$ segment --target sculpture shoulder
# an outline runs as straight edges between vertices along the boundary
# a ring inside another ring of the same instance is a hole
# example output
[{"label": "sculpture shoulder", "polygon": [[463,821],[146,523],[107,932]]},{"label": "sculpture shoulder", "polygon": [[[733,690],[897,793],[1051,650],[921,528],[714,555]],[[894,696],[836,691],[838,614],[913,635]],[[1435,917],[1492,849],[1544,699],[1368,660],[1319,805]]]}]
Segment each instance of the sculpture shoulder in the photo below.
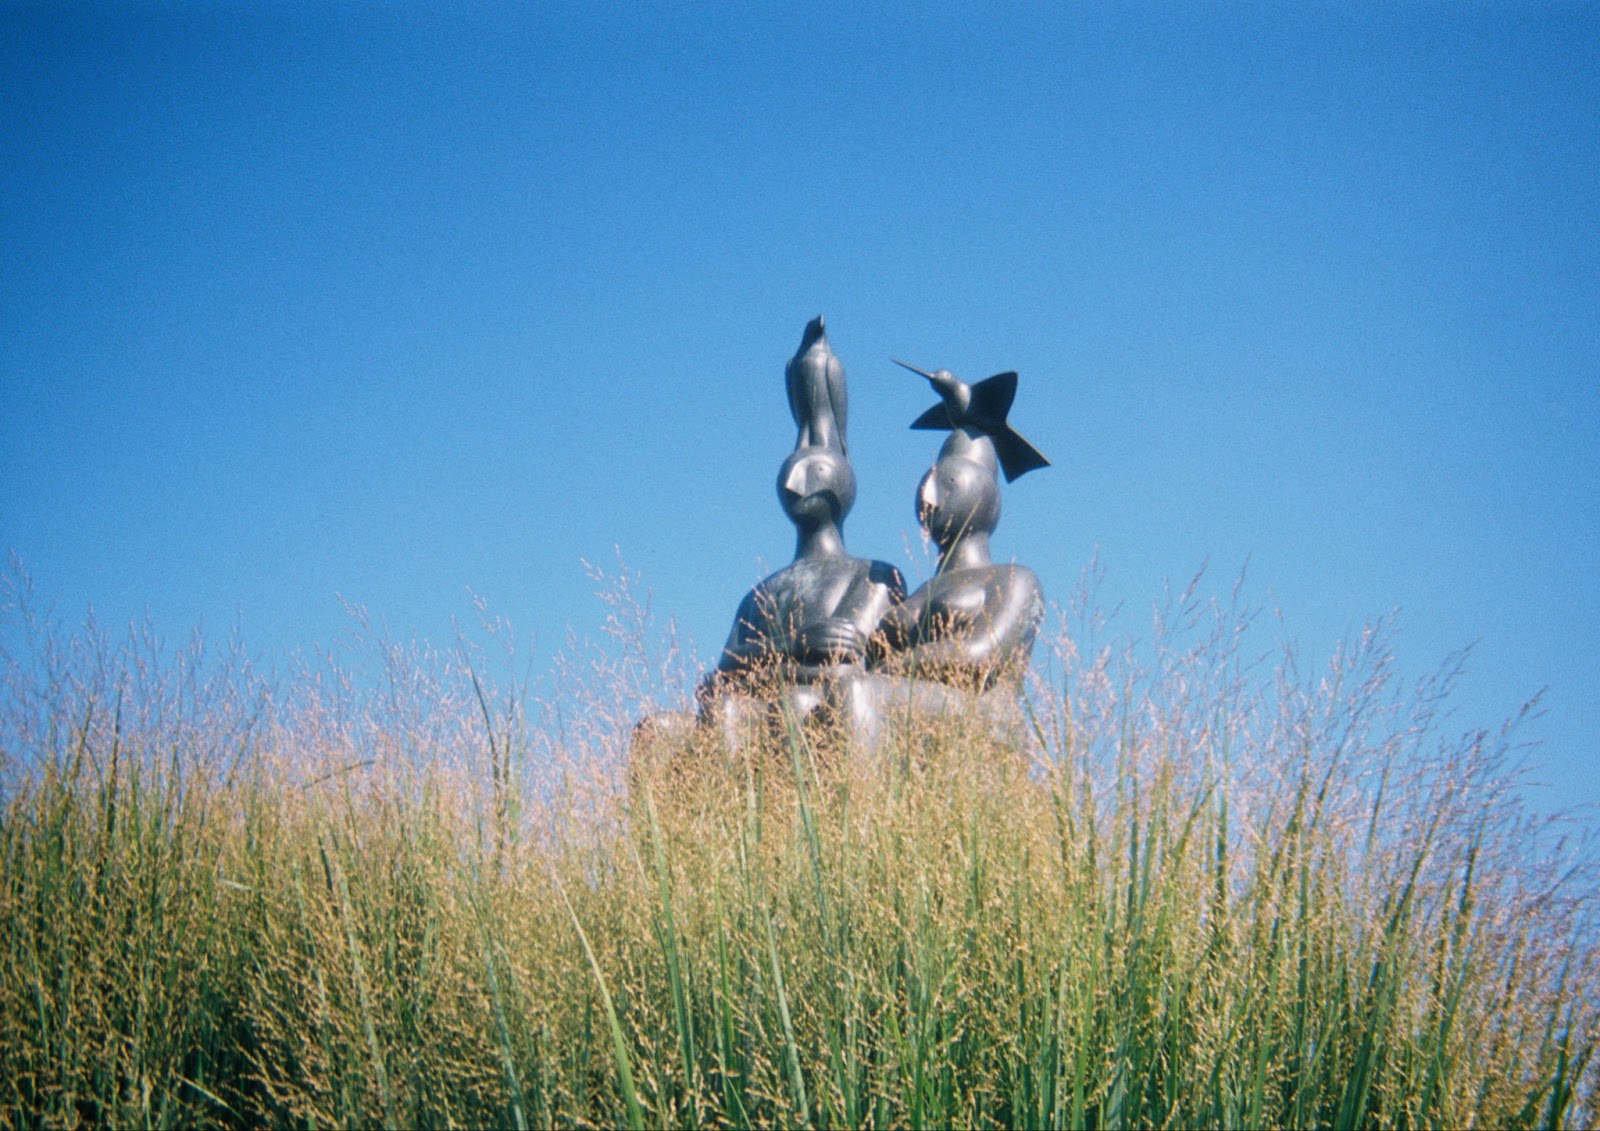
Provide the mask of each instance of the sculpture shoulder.
[{"label": "sculpture shoulder", "polygon": [[1044,615],[1043,589],[1036,574],[1026,566],[1011,564],[996,567],[999,572],[995,587],[1004,594],[1005,605],[1014,611],[1023,623],[1037,625]]},{"label": "sculpture shoulder", "polygon": [[903,577],[898,568],[889,563],[877,560],[870,560],[868,564],[868,578],[870,582],[887,587],[897,595],[902,596],[906,593],[906,589]]},{"label": "sculpture shoulder", "polygon": [[746,592],[736,609],[733,637],[746,635],[757,626],[767,622],[797,585],[791,565],[768,576]]},{"label": "sculpture shoulder", "polygon": [[754,628],[764,608],[772,602],[761,583],[747,591],[736,609],[733,627],[730,636],[730,643],[746,635]]},{"label": "sculpture shoulder", "polygon": [[1017,564],[1002,564],[993,567],[995,580],[1006,587],[1021,592],[1036,595],[1042,598],[1042,587],[1036,574],[1028,567]]},{"label": "sculpture shoulder", "polygon": [[1042,588],[1035,573],[1029,567],[1013,564],[993,564],[937,574],[922,586],[922,590],[933,596],[956,591],[981,589],[992,593],[1025,596],[1042,597]]},{"label": "sculpture shoulder", "polygon": [[753,598],[765,593],[780,591],[795,584],[798,580],[810,574],[812,563],[804,559],[793,561],[765,577],[750,590],[748,596]]},{"label": "sculpture shoulder", "polygon": [[760,588],[775,589],[796,584],[826,584],[830,582],[848,582],[851,586],[863,582],[888,588],[896,595],[903,595],[905,591],[903,577],[893,564],[877,560],[849,557],[818,559],[803,559],[795,562],[762,582]]}]

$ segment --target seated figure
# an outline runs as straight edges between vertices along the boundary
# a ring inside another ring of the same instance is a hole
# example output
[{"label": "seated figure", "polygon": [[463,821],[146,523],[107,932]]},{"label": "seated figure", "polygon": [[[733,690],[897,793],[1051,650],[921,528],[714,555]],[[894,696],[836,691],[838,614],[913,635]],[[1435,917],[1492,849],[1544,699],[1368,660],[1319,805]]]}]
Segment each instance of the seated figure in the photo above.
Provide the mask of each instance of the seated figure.
[{"label": "seated figure", "polygon": [[900,714],[976,709],[992,726],[1006,726],[1015,720],[1017,692],[1028,665],[1043,610],[1042,590],[1035,574],[1025,566],[993,563],[988,542],[1000,518],[998,463],[992,439],[976,429],[956,428],[944,444],[936,463],[919,484],[916,501],[919,521],[941,551],[935,576],[904,600],[887,609],[872,642],[869,673],[838,694],[855,701],[840,703],[861,745],[876,749],[885,723]]},{"label": "seated figure", "polygon": [[[836,447],[799,447],[785,460],[778,477],[778,493],[785,512],[798,529],[795,561],[759,583],[743,598],[715,671],[701,684],[701,722],[720,727],[731,750],[743,746],[751,724],[781,726],[784,712],[801,722],[824,703],[828,682],[848,668],[864,666],[871,633],[906,591],[899,571],[889,563],[851,557],[845,550],[840,526],[854,499],[854,477],[849,462]],[[777,703],[762,701],[775,690]]]},{"label": "seated figure", "polygon": [[780,504],[798,531],[794,562],[763,580],[743,598],[715,670],[700,684],[700,723],[719,728],[729,749],[742,749],[753,726],[783,727],[785,713],[798,722],[812,715],[826,700],[828,684],[843,673],[864,668],[869,639],[887,611],[906,594],[900,572],[889,563],[851,557],[843,546],[842,525],[855,499],[855,479],[846,447],[846,392],[843,368],[829,346],[821,316],[807,326],[799,349],[786,368],[786,386],[797,429],[796,446],[779,469],[777,488]]}]

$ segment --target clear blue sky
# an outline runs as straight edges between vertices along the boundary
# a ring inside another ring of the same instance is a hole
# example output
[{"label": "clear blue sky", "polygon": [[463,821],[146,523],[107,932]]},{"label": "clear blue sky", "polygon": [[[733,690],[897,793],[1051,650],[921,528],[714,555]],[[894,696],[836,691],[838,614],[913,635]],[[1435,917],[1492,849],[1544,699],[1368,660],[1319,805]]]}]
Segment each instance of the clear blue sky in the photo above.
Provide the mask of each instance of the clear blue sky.
[{"label": "clear blue sky", "polygon": [[614,545],[705,657],[715,653],[742,592],[793,548],[771,482],[793,440],[781,367],[818,311],[848,371],[859,500],[845,531],[852,550],[921,572],[911,495],[938,437],[906,430],[930,396],[890,355],[975,378],[1008,368],[1023,375],[1013,421],[1056,465],[1008,487],[996,554],[1031,565],[1062,600],[1096,552],[1129,631],[1143,632],[1165,579],[1181,584],[1207,560],[1221,596],[1248,559],[1247,598],[1277,604],[1308,662],[1369,619],[1400,607],[1399,661],[1419,677],[1456,646],[1480,641],[1457,704],[1459,726],[1492,725],[1544,686],[1548,714],[1533,727],[1558,801],[1600,801],[1600,568],[1600,8],[1591,3],[970,5],[492,4],[194,4],[0,4],[0,535],[67,623],[151,616],[171,636],[239,627],[265,662],[333,640],[347,625],[339,597],[364,606],[395,635],[445,642],[476,591],[549,655],[569,628],[591,634],[603,615],[579,559],[612,562]]}]

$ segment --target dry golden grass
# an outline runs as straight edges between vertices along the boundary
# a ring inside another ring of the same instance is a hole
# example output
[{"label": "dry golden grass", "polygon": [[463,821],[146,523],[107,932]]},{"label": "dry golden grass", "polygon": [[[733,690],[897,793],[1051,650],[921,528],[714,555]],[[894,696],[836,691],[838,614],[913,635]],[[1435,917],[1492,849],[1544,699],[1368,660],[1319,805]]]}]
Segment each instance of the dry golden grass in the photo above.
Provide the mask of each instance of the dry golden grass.
[{"label": "dry golden grass", "polygon": [[630,723],[687,684],[624,586],[614,596],[608,646],[574,653],[552,692],[490,682],[483,652],[464,642],[442,655],[367,642],[355,661],[265,682],[233,655],[40,630],[13,601],[5,673],[0,851],[0,1121],[10,1124],[1041,1126],[1588,1126],[1595,1121],[1597,968],[1590,857],[1518,807],[1512,732],[1448,736],[1436,718],[1448,682],[1398,690],[1380,633],[1369,634],[1312,678],[1250,658],[1250,618],[1180,597],[1155,645],[1079,652],[1093,631],[1062,632],[1029,695],[1030,739],[1005,748],[964,720],[900,730],[879,758],[852,757],[830,736],[798,732],[734,759],[703,734],[628,777]]}]

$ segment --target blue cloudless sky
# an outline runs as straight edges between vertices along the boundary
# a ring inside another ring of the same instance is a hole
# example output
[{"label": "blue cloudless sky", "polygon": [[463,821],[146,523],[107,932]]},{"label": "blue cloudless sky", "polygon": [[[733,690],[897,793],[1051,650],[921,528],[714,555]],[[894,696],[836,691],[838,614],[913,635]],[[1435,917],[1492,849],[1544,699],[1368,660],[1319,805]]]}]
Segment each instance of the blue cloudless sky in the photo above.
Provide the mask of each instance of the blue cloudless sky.
[{"label": "blue cloudless sky", "polygon": [[1221,595],[1248,561],[1246,596],[1283,609],[1283,631],[1311,661],[1370,619],[1399,608],[1398,660],[1413,678],[1476,640],[1457,706],[1460,727],[1495,724],[1544,687],[1546,714],[1531,728],[1556,802],[1597,802],[1600,684],[1600,9],[1591,3],[966,5],[784,4],[215,4],[0,4],[0,538],[66,620],[151,618],[170,634],[232,627],[269,662],[334,640],[353,601],[401,636],[447,642],[475,592],[550,653],[568,628],[590,633],[602,614],[580,561],[625,561],[708,659],[746,588],[793,549],[772,481],[793,440],[781,373],[807,319],[821,311],[849,375],[859,500],[845,530],[852,550],[925,572],[910,500],[938,438],[905,428],[931,398],[890,356],[976,378],[1007,368],[1023,375],[1012,420],[1055,464],[1008,487],[996,554],[1032,565],[1059,600],[1098,555],[1103,597],[1140,632],[1167,579],[1180,586],[1205,562]]}]

